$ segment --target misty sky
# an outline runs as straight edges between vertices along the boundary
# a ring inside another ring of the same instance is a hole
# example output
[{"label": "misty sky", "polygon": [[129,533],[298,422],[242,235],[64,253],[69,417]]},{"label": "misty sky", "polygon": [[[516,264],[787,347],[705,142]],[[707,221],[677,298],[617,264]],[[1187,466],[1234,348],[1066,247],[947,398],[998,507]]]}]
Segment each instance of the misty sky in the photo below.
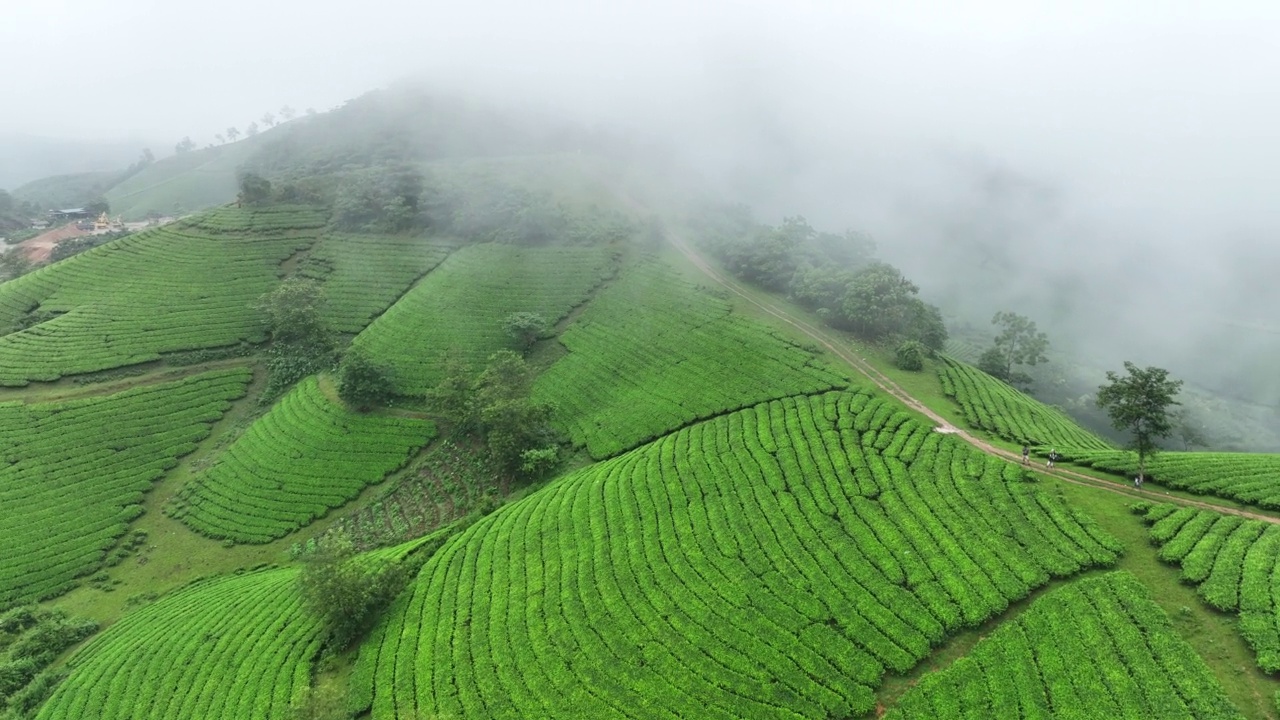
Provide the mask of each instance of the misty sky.
[{"label": "misty sky", "polygon": [[141,140],[167,151],[184,134],[203,144],[230,125],[242,126],[280,105],[326,110],[359,93],[416,72],[447,82],[477,83],[568,103],[588,115],[685,131],[709,157],[740,155],[743,143],[798,175],[843,176],[864,195],[887,186],[864,169],[910,168],[912,163],[971,162],[975,155],[1049,182],[1070,196],[1108,205],[1120,215],[1161,206],[1177,228],[1180,214],[1217,213],[1229,220],[1267,205],[1276,192],[1280,90],[1280,3],[1059,2],[1053,3],[548,1],[278,0],[10,0],[0,24],[0,59],[7,71],[0,132]]}]

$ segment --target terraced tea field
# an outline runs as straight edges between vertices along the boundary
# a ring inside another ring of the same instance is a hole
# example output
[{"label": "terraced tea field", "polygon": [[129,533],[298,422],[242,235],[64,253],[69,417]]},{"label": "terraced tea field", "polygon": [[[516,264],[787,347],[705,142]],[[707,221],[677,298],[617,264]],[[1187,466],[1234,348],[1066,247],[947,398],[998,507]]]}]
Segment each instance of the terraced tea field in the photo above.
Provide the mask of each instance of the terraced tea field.
[{"label": "terraced tea field", "polygon": [[534,397],[557,404],[559,421],[576,444],[585,446],[593,458],[605,458],[654,439],[694,421],[770,399],[846,386],[849,380],[829,368],[811,352],[733,313],[729,303],[699,290],[677,277],[671,267],[652,261],[627,269],[558,339],[570,351],[535,381]]},{"label": "terraced tea field", "polygon": [[1207,511],[1166,504],[1151,507],[1143,517],[1150,525],[1151,540],[1160,546],[1159,556],[1162,561],[1181,565],[1183,581],[1196,585],[1198,594],[1212,607],[1223,612],[1239,612],[1239,630],[1256,654],[1258,666],[1268,673],[1280,672],[1280,575],[1276,572],[1280,563],[1280,526]]},{"label": "terraced tea field", "polygon": [[967,423],[976,428],[989,431],[1006,440],[1035,447],[1046,446],[1104,450],[1112,448],[1109,443],[1082,428],[1060,410],[1040,402],[1018,391],[1011,386],[969,365],[944,357],[938,373],[945,394],[953,399],[960,405]]},{"label": "terraced tea field", "polygon": [[1137,579],[1127,573],[1115,573],[1081,580],[1037,599],[1027,610],[980,641],[969,655],[959,658],[943,671],[931,673],[905,695],[885,717],[892,720],[949,718],[983,720],[994,718],[1197,718],[1207,720],[1242,718],[1202,659],[1175,631],[1167,616]]},{"label": "terraced tea field", "polygon": [[124,720],[208,720],[212,718],[271,720],[287,717],[310,685],[312,664],[322,641],[319,623],[303,609],[297,586],[297,568],[246,572],[197,582],[130,614],[92,640],[67,663],[70,673],[35,716],[40,720]]},{"label": "terraced tea field", "polygon": [[[1186,452],[1166,451],[1148,459],[1146,472],[1148,479],[1168,487],[1198,494],[1227,498],[1270,510],[1280,509],[1280,454],[1209,452]],[[1131,477],[1137,472],[1138,465],[1135,453],[1122,451],[1093,451],[1070,448],[1061,451],[1065,459],[1083,465]]]},{"label": "terraced tea field", "polygon": [[1019,479],[1021,468],[983,455],[913,420],[893,404],[864,394],[832,393],[773,401],[687,428],[654,443],[577,472],[483,520],[441,549],[363,647],[352,692],[375,720],[420,715],[497,718],[568,717],[830,718],[867,714],[885,671],[908,670],[953,631],[982,623],[1048,580],[1114,562],[1120,545],[1081,516]]},{"label": "terraced tea field", "polygon": [[357,334],[409,289],[415,281],[437,266],[456,248],[456,244],[419,237],[350,235],[326,235],[311,251],[299,270],[301,275],[323,281],[325,292],[324,318],[331,330],[342,333]]},{"label": "terraced tea field", "polygon": [[554,323],[581,304],[610,271],[613,260],[609,251],[594,247],[560,247],[526,248],[503,244],[470,245],[455,252],[354,339],[353,346],[391,366],[397,390],[405,395],[423,395],[440,380],[442,360],[451,349],[472,365],[480,366],[489,355],[510,345],[501,326],[502,320],[512,312],[535,312]]},{"label": "terraced tea field", "polygon": [[263,333],[252,303],[277,281],[280,263],[299,249],[311,245],[326,217],[313,208],[283,208],[255,211],[226,208],[195,219],[128,236],[0,285],[0,326],[12,329],[0,338],[0,385],[15,386],[154,360],[169,352],[225,346],[262,339]]},{"label": "terraced tea field", "polygon": [[66,590],[79,578],[99,568],[130,522],[141,514],[142,497],[160,477],[209,433],[211,424],[223,416],[233,399],[243,396],[250,372],[240,369],[197,374],[176,382],[146,385],[112,395],[53,403],[25,404],[18,402],[0,403],[0,444],[3,448],[0,482],[0,534],[7,550],[0,558],[0,608],[14,601],[52,597]]},{"label": "terraced tea field", "polygon": [[303,526],[357,496],[367,486],[381,481],[390,473],[403,466],[410,456],[435,436],[435,427],[430,421],[355,412],[326,396],[314,375],[304,380],[255,422],[220,455],[214,465],[194,479],[181,491],[182,502],[170,511],[193,529],[210,537],[248,543],[269,542]]}]

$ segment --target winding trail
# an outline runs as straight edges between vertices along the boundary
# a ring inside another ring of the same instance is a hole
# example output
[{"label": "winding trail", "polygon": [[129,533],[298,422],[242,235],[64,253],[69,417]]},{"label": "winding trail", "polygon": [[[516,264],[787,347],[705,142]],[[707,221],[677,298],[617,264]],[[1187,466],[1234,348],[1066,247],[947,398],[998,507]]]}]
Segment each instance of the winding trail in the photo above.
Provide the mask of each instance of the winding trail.
[{"label": "winding trail", "polygon": [[[986,454],[1014,462],[1020,462],[1021,455],[1005,450],[954,425],[913,396],[874,366],[839,343],[820,328],[794,316],[781,307],[760,299],[716,268],[681,236],[669,231],[667,235],[668,242],[710,279],[762,311],[802,332],[867,378],[879,388],[910,408],[937,422],[937,431],[955,435]],[[1279,518],[1243,509],[1224,506],[1208,502],[1173,496],[1153,498],[1150,493],[1129,489],[1127,485],[1110,482],[1068,469],[1037,467],[1036,471],[1050,475],[1065,482],[1099,489],[1135,499],[1174,503],[1257,520],[1273,524],[1280,524]]]}]

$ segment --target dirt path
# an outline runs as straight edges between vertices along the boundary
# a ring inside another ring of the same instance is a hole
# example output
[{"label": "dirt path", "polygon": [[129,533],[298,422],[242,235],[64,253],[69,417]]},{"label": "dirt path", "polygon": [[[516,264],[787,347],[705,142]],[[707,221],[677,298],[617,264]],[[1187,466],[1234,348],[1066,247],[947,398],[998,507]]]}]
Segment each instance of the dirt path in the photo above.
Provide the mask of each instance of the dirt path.
[{"label": "dirt path", "polygon": [[[790,314],[785,310],[746,291],[735,281],[727,277],[712,265],[680,236],[668,232],[668,241],[695,266],[712,280],[764,312],[802,332],[870,380],[879,388],[910,408],[926,416],[937,423],[939,432],[954,434],[986,454],[1019,463],[1020,455],[995,446],[987,441],[953,425],[939,414],[912,396],[891,379],[869,363],[834,340],[821,329]],[[1136,499],[1175,503],[1258,520],[1280,525],[1280,519],[1242,509],[1227,507],[1207,502],[1169,496],[1156,498],[1147,493],[1067,469],[1037,467],[1037,471],[1048,474],[1065,482],[1096,488]]]}]

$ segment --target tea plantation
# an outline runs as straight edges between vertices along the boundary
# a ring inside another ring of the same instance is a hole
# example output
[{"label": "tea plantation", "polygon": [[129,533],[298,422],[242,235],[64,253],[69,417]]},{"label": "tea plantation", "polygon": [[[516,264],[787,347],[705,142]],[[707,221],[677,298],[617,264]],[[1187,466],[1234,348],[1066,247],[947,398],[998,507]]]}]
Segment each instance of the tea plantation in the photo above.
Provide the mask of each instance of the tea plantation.
[{"label": "tea plantation", "polygon": [[907,671],[953,631],[978,625],[1050,579],[1116,561],[1118,542],[1050,496],[1018,481],[1019,468],[985,457],[911,419],[887,401],[859,393],[830,393],[772,401],[681,430],[649,445],[572,475],[486,519],[441,549],[362,650],[357,676],[373,685],[356,690],[376,719],[435,714],[468,717],[590,717],[825,718],[867,714],[884,673]]}]

